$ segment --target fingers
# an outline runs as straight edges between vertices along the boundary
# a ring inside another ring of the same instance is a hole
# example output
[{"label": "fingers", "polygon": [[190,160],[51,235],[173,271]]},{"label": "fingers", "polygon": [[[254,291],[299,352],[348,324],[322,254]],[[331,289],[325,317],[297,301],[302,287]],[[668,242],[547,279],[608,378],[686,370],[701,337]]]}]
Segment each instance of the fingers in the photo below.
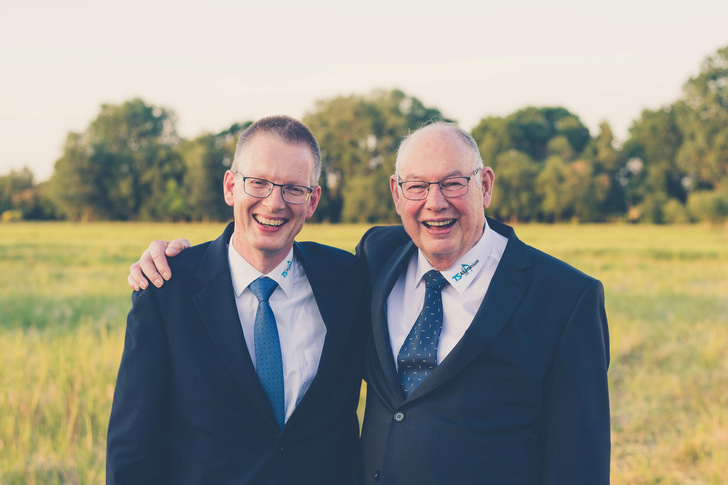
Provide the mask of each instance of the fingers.
[{"label": "fingers", "polygon": [[189,240],[185,238],[180,238],[178,239],[172,240],[166,248],[165,252],[166,256],[171,257],[178,255],[181,251],[192,246]]},{"label": "fingers", "polygon": [[171,271],[166,260],[165,250],[168,244],[167,241],[159,240],[152,242],[147,250],[143,254],[139,262],[141,269],[146,277],[158,288],[163,285],[164,280],[168,280],[171,276]]},{"label": "fingers", "polygon": [[147,280],[142,273],[139,262],[136,262],[131,265],[129,269],[128,282],[129,286],[133,288],[135,292],[141,289],[146,289],[148,285],[148,281]]},{"label": "fingers", "polygon": [[138,291],[140,289],[140,285],[134,279],[131,274],[131,270],[130,268],[130,273],[128,276],[128,280],[127,280],[129,285],[134,291]]},{"label": "fingers", "polygon": [[169,280],[171,277],[171,271],[166,258],[175,256],[185,249],[191,246],[190,240],[184,238],[180,238],[169,242],[161,240],[152,241],[148,249],[144,251],[139,261],[131,265],[129,270],[128,283],[134,290],[145,289],[149,286],[147,278],[158,288],[164,284],[164,280]]}]

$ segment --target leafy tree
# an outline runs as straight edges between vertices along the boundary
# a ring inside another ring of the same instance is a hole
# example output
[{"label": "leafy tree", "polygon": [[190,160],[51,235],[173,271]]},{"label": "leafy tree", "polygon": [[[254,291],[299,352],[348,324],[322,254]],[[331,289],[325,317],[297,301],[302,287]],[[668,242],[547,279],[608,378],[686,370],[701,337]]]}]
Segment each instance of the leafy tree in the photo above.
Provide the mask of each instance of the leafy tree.
[{"label": "leafy tree", "polygon": [[688,201],[688,210],[692,217],[697,220],[709,222],[715,226],[719,226],[725,223],[728,218],[728,194],[720,191],[696,191],[690,194]]},{"label": "leafy tree", "polygon": [[56,163],[54,173],[50,182],[49,192],[63,215],[74,220],[113,219],[122,220],[171,218],[161,203],[167,192],[167,185],[170,178],[180,184],[183,171],[182,161],[174,149],[179,140],[176,134],[174,113],[165,109],[148,105],[141,99],[134,99],[119,105],[102,104],[100,114],[90,124],[84,133],[68,133],[62,156]]},{"label": "leafy tree", "polygon": [[425,106],[420,100],[396,89],[391,91],[377,90],[365,96],[341,96],[316,102],[314,111],[306,115],[303,120],[316,135],[322,150],[322,199],[314,217],[320,220],[355,222],[386,222],[398,220],[389,194],[388,179],[394,171],[396,151],[402,138],[411,131],[433,120],[444,119],[439,110]]},{"label": "leafy tree", "polygon": [[499,154],[504,153],[514,148],[513,143],[508,133],[508,125],[505,118],[497,117],[488,117],[482,119],[476,127],[471,132],[471,134],[478,144],[479,150],[485,166],[493,166]]},{"label": "leafy tree", "polygon": [[0,213],[13,209],[18,209],[18,201],[22,198],[21,194],[29,190],[34,189],[35,185],[33,181],[33,174],[29,168],[25,167],[19,171],[12,171],[7,175],[0,176]]},{"label": "leafy tree", "polygon": [[223,220],[229,219],[232,213],[231,208],[225,203],[222,191],[222,182],[225,171],[231,167],[238,136],[241,132],[253,123],[249,121],[244,123],[235,123],[227,129],[215,134],[203,134],[192,140],[183,142],[177,150],[183,161],[185,169],[181,191],[187,206],[187,216],[196,221]]},{"label": "leafy tree", "polygon": [[680,167],[688,175],[690,190],[712,190],[718,188],[718,184],[728,173],[728,45],[707,58],[703,63],[699,74],[688,81],[683,88],[683,99],[676,103],[676,109],[679,114],[677,121],[684,137],[684,141],[677,155],[677,161]]},{"label": "leafy tree", "polygon": [[[589,132],[576,115],[561,107],[526,107],[504,118],[493,117],[483,118],[471,133],[478,144],[485,163],[494,169],[496,176],[493,202],[490,210],[496,217],[512,220],[559,220],[574,215],[577,205],[563,184],[572,179],[586,168],[584,163],[570,168],[570,163],[576,160],[591,140]],[[587,206],[581,203],[577,207],[581,210]],[[590,209],[589,214],[596,212]]]},{"label": "leafy tree", "polygon": [[621,163],[620,152],[615,145],[615,139],[611,127],[608,123],[602,122],[597,136],[592,138],[582,153],[581,158],[586,161],[592,166],[594,182],[595,195],[600,195],[600,201],[594,215],[593,221],[603,221],[611,217],[615,217],[625,212],[624,190],[619,181],[620,161]]},{"label": "leafy tree", "polygon": [[589,130],[581,122],[578,117],[561,107],[547,107],[543,108],[527,107],[507,117],[507,132],[512,144],[512,148],[527,154],[530,158],[536,161],[543,161],[549,155],[548,146],[550,141],[558,136],[562,136],[566,138],[575,154],[580,154],[590,139]]},{"label": "leafy tree", "polygon": [[541,198],[541,210],[546,218],[552,222],[562,220],[568,217],[573,210],[573,198],[566,187],[567,181],[569,177],[569,166],[560,156],[552,156],[546,161],[544,166],[538,175],[536,181],[536,189]]},{"label": "leafy tree", "polygon": [[55,208],[46,195],[46,183],[35,185],[33,172],[29,168],[25,167],[19,171],[12,171],[6,175],[0,176],[0,213],[3,221],[18,220],[36,220],[51,219],[55,217]]},{"label": "leafy tree", "polygon": [[527,155],[516,150],[500,154],[497,158],[495,165],[495,183],[491,205],[488,209],[491,215],[500,220],[508,220],[512,222],[535,220],[540,210],[540,197],[536,188],[539,171],[539,165]]}]

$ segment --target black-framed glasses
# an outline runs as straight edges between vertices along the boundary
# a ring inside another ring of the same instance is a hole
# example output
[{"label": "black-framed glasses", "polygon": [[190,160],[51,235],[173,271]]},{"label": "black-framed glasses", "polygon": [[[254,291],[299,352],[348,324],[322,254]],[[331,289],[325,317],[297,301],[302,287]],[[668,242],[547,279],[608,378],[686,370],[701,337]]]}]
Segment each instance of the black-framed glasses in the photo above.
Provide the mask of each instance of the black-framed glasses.
[{"label": "black-framed glasses", "polygon": [[397,176],[398,184],[402,191],[403,196],[409,200],[422,200],[426,199],[429,193],[430,186],[434,184],[438,185],[442,193],[445,197],[452,198],[460,197],[466,195],[469,190],[469,180],[479,172],[482,168],[478,168],[469,176],[449,177],[436,182],[416,181],[403,181]]},{"label": "black-framed glasses", "polygon": [[302,204],[307,202],[314,189],[310,187],[292,184],[277,184],[264,179],[243,176],[238,170],[234,174],[240,175],[243,181],[243,186],[245,193],[253,197],[260,198],[265,198],[270,195],[274,187],[280,187],[283,200],[288,203],[295,204]]}]

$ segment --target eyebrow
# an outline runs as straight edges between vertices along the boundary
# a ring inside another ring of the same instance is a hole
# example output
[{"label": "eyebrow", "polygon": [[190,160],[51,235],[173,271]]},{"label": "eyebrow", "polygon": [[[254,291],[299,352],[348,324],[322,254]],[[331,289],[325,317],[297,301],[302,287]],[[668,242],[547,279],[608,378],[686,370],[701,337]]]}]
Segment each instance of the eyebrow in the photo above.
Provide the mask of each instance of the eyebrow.
[{"label": "eyebrow", "polygon": [[[459,171],[455,171],[449,173],[438,179],[438,180],[442,180],[453,177],[468,177],[463,172]],[[413,175],[408,175],[406,179],[400,175],[397,176],[402,180],[413,181],[425,181],[422,175],[415,174]]]}]

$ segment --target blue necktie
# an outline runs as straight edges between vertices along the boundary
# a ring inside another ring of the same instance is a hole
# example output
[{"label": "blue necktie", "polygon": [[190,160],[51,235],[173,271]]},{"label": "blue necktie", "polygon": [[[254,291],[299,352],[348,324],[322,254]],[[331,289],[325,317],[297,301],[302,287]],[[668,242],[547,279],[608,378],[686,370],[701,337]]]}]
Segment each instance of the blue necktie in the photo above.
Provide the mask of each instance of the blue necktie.
[{"label": "blue necktie", "polygon": [[424,305],[416,321],[398,353],[398,372],[404,392],[407,397],[418,387],[437,365],[437,351],[439,339],[442,328],[442,305],[441,290],[448,282],[438,271],[432,270],[424,275],[426,287]]},{"label": "blue necktie", "polygon": [[254,334],[257,374],[264,390],[272,406],[276,420],[280,428],[284,426],[285,412],[284,383],[280,342],[275,317],[268,302],[270,297],[277,285],[275,281],[267,277],[259,277],[248,286],[259,301],[255,317]]}]

